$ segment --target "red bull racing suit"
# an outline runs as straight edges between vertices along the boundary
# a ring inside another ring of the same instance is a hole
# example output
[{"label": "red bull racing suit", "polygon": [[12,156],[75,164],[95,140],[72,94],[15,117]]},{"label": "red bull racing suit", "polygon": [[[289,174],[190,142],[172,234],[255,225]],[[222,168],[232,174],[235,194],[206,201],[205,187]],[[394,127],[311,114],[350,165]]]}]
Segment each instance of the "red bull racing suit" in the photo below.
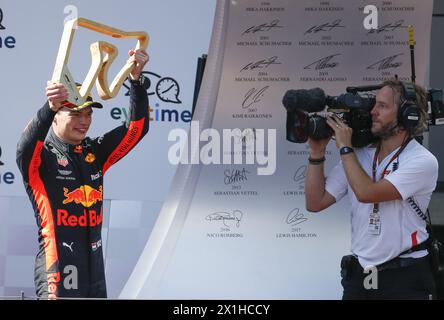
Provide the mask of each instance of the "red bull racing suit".
[{"label": "red bull racing suit", "polygon": [[142,138],[147,133],[149,126],[149,110],[147,92],[140,83],[135,81],[131,83],[129,121],[96,139],[85,138],[80,145],[72,145],[62,142],[50,128],[55,114],[46,103],[26,128],[18,144],[17,151],[17,162],[23,177],[25,187],[34,209],[38,227],[39,247],[35,265],[35,283],[37,296],[44,298],[69,297],[106,297],[106,289],[101,232],[103,216],[103,177],[109,168],[127,154]]}]

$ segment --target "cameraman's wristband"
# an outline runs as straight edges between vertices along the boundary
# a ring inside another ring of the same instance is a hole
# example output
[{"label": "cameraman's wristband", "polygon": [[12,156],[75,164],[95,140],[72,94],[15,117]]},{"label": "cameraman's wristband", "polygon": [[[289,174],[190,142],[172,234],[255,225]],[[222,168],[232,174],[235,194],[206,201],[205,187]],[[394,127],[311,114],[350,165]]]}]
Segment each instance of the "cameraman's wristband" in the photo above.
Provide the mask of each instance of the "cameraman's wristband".
[{"label": "cameraman's wristband", "polygon": [[313,165],[317,165],[324,164],[322,163],[326,160],[325,155],[324,157],[316,159],[309,157],[308,162],[309,160],[309,164]]}]

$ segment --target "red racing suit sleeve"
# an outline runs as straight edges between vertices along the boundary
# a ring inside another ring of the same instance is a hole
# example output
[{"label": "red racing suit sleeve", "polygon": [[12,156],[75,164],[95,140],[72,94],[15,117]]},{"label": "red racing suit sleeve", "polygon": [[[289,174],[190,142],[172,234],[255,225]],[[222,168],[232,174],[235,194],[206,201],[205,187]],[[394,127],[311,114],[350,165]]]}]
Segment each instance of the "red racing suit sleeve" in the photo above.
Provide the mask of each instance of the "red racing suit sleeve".
[{"label": "red racing suit sleeve", "polygon": [[145,88],[136,82],[132,82],[130,90],[130,101],[128,121],[120,126],[108,132],[102,136],[94,139],[92,141],[96,154],[102,166],[103,176],[109,168],[125,156],[143,137],[149,131],[149,109],[148,96]]},{"label": "red racing suit sleeve", "polygon": [[20,171],[23,177],[25,188],[31,200],[32,204],[41,233],[40,238],[42,242],[40,247],[44,256],[44,265],[39,265],[35,268],[43,268],[46,275],[46,290],[49,298],[55,298],[57,295],[58,287],[60,283],[60,274],[58,264],[58,258],[55,229],[52,208],[49,200],[47,191],[40,175],[40,171],[43,160],[42,155],[45,138],[51,126],[53,120],[56,113],[49,108],[49,104],[47,102],[37,113],[37,115],[29,122],[21,136],[17,146],[16,160]]}]

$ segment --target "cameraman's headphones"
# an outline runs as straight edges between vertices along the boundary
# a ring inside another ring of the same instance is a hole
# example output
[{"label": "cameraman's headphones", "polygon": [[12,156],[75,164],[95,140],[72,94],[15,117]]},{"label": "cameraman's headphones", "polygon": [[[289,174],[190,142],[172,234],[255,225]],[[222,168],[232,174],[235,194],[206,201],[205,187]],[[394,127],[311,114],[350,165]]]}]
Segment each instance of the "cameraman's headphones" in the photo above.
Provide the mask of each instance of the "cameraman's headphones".
[{"label": "cameraman's headphones", "polygon": [[409,82],[400,81],[403,91],[401,98],[401,103],[398,109],[397,120],[399,125],[403,127],[406,130],[410,132],[418,125],[421,119],[421,115],[419,107],[417,106],[416,93],[415,88],[413,83]]}]

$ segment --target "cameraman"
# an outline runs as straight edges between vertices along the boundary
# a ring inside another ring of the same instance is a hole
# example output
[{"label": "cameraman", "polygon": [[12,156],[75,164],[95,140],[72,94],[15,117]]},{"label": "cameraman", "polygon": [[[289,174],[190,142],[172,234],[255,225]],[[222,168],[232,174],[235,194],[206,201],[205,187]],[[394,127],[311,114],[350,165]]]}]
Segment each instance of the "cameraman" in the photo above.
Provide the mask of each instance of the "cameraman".
[{"label": "cameraman", "polygon": [[[373,135],[379,138],[377,143],[354,151],[351,144],[352,130],[336,116],[328,117],[327,122],[334,132],[337,147],[340,151],[341,161],[325,178],[323,167],[326,148],[330,138],[319,140],[309,139],[310,155],[305,184],[307,210],[313,212],[324,210],[348,193],[351,204],[351,255],[343,257],[341,264],[343,299],[429,299],[435,292],[435,286],[425,242],[428,237],[424,215],[435,187],[438,175],[438,163],[436,158],[413,138],[425,130],[427,123],[427,97],[424,89],[416,85],[411,88],[416,96],[416,106],[420,115],[419,120],[413,128],[402,123],[406,121],[398,111],[408,102],[405,87],[399,80],[387,80],[376,96],[376,103],[371,111]],[[364,273],[364,268],[377,267],[377,289],[365,289],[364,280],[370,273]]]}]

